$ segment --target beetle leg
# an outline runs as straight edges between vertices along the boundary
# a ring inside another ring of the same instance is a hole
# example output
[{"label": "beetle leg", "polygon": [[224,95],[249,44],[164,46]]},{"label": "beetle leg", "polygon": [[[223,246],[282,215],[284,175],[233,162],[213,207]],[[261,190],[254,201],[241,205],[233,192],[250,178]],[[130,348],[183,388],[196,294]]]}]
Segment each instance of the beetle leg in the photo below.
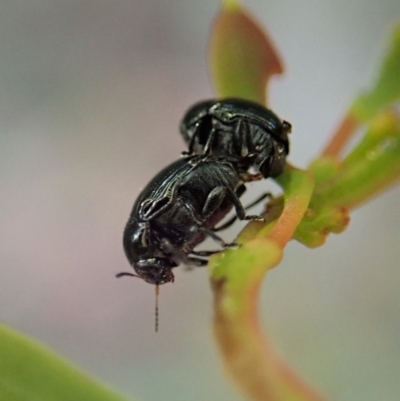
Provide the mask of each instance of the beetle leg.
[{"label": "beetle leg", "polygon": [[234,137],[236,138],[240,138],[240,154],[242,158],[245,158],[249,156],[249,145],[248,147],[250,131],[248,124],[241,119],[238,119],[233,129],[234,131]]},{"label": "beetle leg", "polygon": [[202,215],[204,220],[207,220],[221,204],[224,199],[226,195],[226,188],[221,186],[220,186],[213,188],[211,192],[209,194],[203,207],[201,215]]},{"label": "beetle leg", "polygon": [[212,153],[212,147],[216,134],[217,130],[215,126],[213,126],[211,130],[208,138],[206,143],[204,147],[203,155],[208,156],[210,156]]},{"label": "beetle leg", "polygon": [[[198,136],[199,124],[197,124],[194,132],[193,133],[192,137],[190,139],[188,146],[188,150],[187,154],[189,155],[192,155],[194,153],[193,150],[193,146],[195,142],[196,137]],[[181,153],[186,153],[184,152],[183,152]]]},{"label": "beetle leg", "polygon": [[231,218],[225,223],[218,227],[216,227],[212,228],[212,231],[216,232],[224,230],[228,228],[235,223],[235,222],[238,218],[237,215],[236,215]]},{"label": "beetle leg", "polygon": [[246,215],[245,210],[245,209],[236,194],[230,189],[229,190],[230,196],[235,208],[237,216],[240,220],[262,221],[266,221],[265,220],[262,216],[258,215]]},{"label": "beetle leg", "polygon": [[[212,231],[216,232],[221,231],[230,227],[237,219],[238,218],[237,215],[236,215],[231,218],[225,223],[218,227],[216,227],[212,228]],[[244,184],[242,184],[236,189],[236,193],[235,193],[237,198],[240,198],[244,193],[247,189]]]},{"label": "beetle leg", "polygon": [[190,253],[194,255],[204,257],[208,257],[217,253],[222,252],[219,250],[214,250],[212,251],[191,251]]},{"label": "beetle leg", "polygon": [[162,252],[169,254],[171,254],[173,258],[177,260],[179,263],[183,263],[188,264],[189,259],[187,255],[184,251],[178,250],[168,239],[164,238],[160,241],[160,248]]},{"label": "beetle leg", "polygon": [[265,218],[263,216],[259,215],[246,215],[244,218],[244,220],[249,221],[258,221],[265,222]]},{"label": "beetle leg", "polygon": [[190,265],[191,264],[197,267],[202,267],[207,265],[208,263],[208,261],[203,259],[191,257],[188,257],[186,263]]},{"label": "beetle leg", "polygon": [[[198,123],[188,144],[188,152],[183,152],[180,154],[184,156],[188,155],[192,155],[195,153],[193,149],[195,143],[197,138],[199,138],[201,125],[202,124]],[[209,156],[211,153],[212,145],[215,137],[216,129],[215,127],[211,127],[207,141],[204,146],[203,151],[203,156]]]},{"label": "beetle leg", "polygon": [[263,193],[257,198],[255,200],[245,207],[245,210],[247,210],[255,206],[261,202],[265,199],[267,198],[272,199],[273,197],[274,196],[270,193]]},{"label": "beetle leg", "polygon": [[184,158],[188,158],[192,156],[194,154],[190,152],[190,150],[188,151],[182,151],[180,155],[180,156]]},{"label": "beetle leg", "polygon": [[[264,193],[248,205],[244,207],[245,211],[255,206],[267,198],[272,198],[272,194],[270,193]],[[225,223],[218,227],[214,227],[212,230],[215,232],[221,231],[226,229],[230,227],[238,218],[237,214],[231,218]]]},{"label": "beetle leg", "polygon": [[223,249],[232,248],[237,248],[239,245],[235,243],[226,243],[222,238],[217,235],[212,231],[204,227],[199,227],[198,230],[206,234],[207,235],[219,244]]}]

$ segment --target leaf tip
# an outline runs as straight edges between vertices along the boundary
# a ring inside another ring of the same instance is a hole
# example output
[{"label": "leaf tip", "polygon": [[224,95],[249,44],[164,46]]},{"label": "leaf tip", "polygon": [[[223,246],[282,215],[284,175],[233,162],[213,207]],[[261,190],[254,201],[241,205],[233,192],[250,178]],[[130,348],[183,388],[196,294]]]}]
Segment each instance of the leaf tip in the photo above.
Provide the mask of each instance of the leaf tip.
[{"label": "leaf tip", "polygon": [[239,9],[240,7],[240,3],[236,0],[222,0],[222,6],[223,10],[228,11],[235,11]]}]

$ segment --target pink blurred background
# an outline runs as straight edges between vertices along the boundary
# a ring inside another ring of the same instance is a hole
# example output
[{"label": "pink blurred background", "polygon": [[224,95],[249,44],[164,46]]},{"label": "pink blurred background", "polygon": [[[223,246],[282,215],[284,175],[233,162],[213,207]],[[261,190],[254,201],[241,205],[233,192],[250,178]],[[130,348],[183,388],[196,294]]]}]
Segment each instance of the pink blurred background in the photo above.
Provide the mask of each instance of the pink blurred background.
[{"label": "pink blurred background", "polygon": [[[223,374],[210,327],[212,317],[211,296],[206,269],[176,272],[176,283],[161,287],[160,304],[160,333],[154,334],[154,288],[141,281],[113,278],[117,272],[130,270],[121,246],[122,231],[135,198],[156,172],[178,157],[184,147],[178,132],[179,119],[193,102],[213,95],[205,58],[209,27],[219,5],[213,1],[96,1],[17,0],[0,3],[0,153],[0,216],[1,238],[0,320],[38,339],[123,394],[143,400],[241,400]],[[262,310],[268,330],[281,354],[307,379],[335,400],[398,401],[400,368],[400,239],[399,187],[354,213],[349,229],[342,235],[330,237],[325,247],[312,251],[292,242],[281,265],[267,277],[262,300]],[[399,0],[298,2],[249,0],[245,4],[270,32],[286,64],[286,74],[271,86],[271,108],[293,124],[291,162],[303,167],[317,155],[355,94],[371,82],[391,27],[400,19]],[[246,200],[272,186],[264,181],[250,191]],[[241,224],[225,235],[232,239]]]}]

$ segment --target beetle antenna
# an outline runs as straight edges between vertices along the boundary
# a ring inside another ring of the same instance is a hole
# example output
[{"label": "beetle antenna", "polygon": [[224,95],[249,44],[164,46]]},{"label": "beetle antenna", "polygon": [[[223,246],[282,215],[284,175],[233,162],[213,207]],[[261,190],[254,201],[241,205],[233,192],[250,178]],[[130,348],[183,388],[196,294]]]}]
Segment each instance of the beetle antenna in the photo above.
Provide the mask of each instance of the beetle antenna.
[{"label": "beetle antenna", "polygon": [[116,278],[119,278],[124,276],[128,276],[133,277],[140,278],[140,276],[130,273],[126,272],[122,272],[117,274],[116,273]]},{"label": "beetle antenna", "polygon": [[158,332],[159,312],[158,310],[158,306],[159,288],[159,284],[156,284],[155,289],[155,332]]}]

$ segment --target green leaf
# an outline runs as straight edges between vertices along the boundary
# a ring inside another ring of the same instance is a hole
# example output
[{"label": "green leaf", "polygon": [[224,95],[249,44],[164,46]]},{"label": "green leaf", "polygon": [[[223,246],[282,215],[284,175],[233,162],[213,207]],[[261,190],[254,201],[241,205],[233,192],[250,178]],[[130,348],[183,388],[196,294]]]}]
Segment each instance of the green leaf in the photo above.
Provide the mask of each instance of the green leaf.
[{"label": "green leaf", "polygon": [[351,111],[356,117],[362,121],[369,121],[378,113],[391,104],[400,99],[400,25],[396,27],[389,50],[378,75],[378,78],[373,88],[368,92],[362,94],[354,101]]},{"label": "green leaf", "polygon": [[318,187],[312,201],[312,205],[327,205],[354,208],[365,202],[400,179],[400,126],[398,118],[395,114],[388,112],[375,118],[361,142],[355,148],[344,160],[340,169],[334,177]]},{"label": "green leaf", "polygon": [[263,31],[254,21],[239,5],[236,1],[223,1],[223,7],[215,22],[211,35],[209,59],[210,57],[211,74],[215,82],[215,86],[220,97],[238,97],[258,102],[262,104],[266,104],[266,85],[272,75],[282,73],[283,68],[279,57],[271,41]]},{"label": "green leaf", "polygon": [[127,399],[117,395],[103,385],[99,384],[66,361],[36,342],[0,323],[0,400],[5,401],[85,401],[93,400],[100,401],[126,401]]}]

